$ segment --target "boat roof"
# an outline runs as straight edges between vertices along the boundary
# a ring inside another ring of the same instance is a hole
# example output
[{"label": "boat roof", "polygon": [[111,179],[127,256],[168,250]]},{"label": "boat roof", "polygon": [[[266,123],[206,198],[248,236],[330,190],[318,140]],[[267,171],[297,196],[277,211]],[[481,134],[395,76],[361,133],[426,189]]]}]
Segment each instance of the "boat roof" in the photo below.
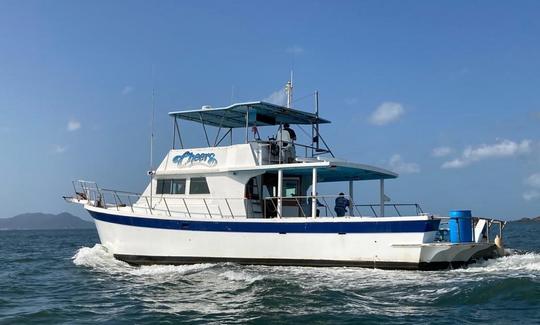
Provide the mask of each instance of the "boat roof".
[{"label": "boat roof", "polygon": [[303,176],[312,174],[313,168],[317,168],[317,172],[318,182],[330,182],[353,181],[367,180],[388,179],[393,179],[398,177],[397,173],[381,168],[364,164],[360,164],[326,157],[319,157],[315,159],[311,159],[296,163],[283,164],[263,165],[247,167],[232,167],[218,168],[211,170],[206,169],[190,170],[157,171],[157,175],[184,174],[202,174],[228,172],[232,172],[261,171],[274,173],[281,169],[285,175]]},{"label": "boat roof", "polygon": [[314,167],[317,167],[317,172],[318,182],[330,182],[353,181],[366,180],[389,179],[393,179],[398,177],[398,174],[382,168],[363,164],[354,163],[337,159],[322,158],[324,159],[317,159],[312,162],[310,162],[287,164],[286,168],[282,165],[261,166],[266,168],[267,171],[283,169],[286,174],[300,176],[311,175]]},{"label": "boat roof", "polygon": [[[230,128],[239,128],[257,126],[268,126],[284,124],[319,124],[330,123],[330,121],[319,117],[316,114],[261,101],[253,101],[255,102],[236,103],[226,107],[215,108],[205,107],[200,109],[174,112],[168,113],[172,117],[217,127]],[[246,114],[248,117],[248,123],[246,123]]]}]

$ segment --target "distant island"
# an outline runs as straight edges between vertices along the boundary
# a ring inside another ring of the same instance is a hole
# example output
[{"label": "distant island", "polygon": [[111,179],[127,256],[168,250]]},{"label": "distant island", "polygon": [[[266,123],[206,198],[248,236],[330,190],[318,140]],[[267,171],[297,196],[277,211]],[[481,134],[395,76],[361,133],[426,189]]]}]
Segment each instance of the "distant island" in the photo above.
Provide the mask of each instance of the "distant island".
[{"label": "distant island", "polygon": [[530,222],[540,222],[540,216],[532,218],[522,218],[514,221],[517,222],[523,223]]},{"label": "distant island", "polygon": [[30,230],[63,229],[88,229],[95,228],[94,223],[84,220],[69,213],[65,212],[55,215],[56,214],[34,213],[28,213],[22,214],[9,218],[0,218],[0,230]]}]

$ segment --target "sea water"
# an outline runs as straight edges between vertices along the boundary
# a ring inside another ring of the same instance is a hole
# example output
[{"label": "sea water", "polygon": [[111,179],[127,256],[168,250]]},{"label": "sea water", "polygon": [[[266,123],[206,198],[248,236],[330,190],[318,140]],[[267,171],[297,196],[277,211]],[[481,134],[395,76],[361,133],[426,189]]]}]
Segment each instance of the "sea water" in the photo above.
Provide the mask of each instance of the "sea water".
[{"label": "sea water", "polygon": [[540,223],[510,223],[505,230],[506,245],[512,255],[472,265],[467,268],[442,271],[407,271],[352,268],[329,268],[244,266],[228,263],[181,266],[151,266],[133,267],[114,259],[104,246],[99,245],[96,230],[20,231],[0,231],[0,324],[57,324],[112,323],[116,324],[171,323],[289,323],[293,324],[330,323],[371,324],[387,323],[410,324],[424,323],[443,324],[467,323],[506,324],[515,323],[540,324]]}]

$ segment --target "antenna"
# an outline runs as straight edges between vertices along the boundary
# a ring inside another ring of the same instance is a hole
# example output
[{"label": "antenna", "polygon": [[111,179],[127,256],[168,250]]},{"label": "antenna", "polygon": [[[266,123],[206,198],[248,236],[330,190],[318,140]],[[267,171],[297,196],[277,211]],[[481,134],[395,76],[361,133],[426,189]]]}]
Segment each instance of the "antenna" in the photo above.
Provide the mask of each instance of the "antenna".
[{"label": "antenna", "polygon": [[[319,121],[318,123],[319,115],[319,92],[318,89],[315,93],[315,109],[316,123],[312,125],[312,148],[315,144],[315,153],[319,152],[320,147],[319,146]],[[313,155],[313,147],[312,149],[312,157]]]},{"label": "antenna", "polygon": [[293,72],[291,69],[290,74],[290,79],[287,83],[285,89],[287,96],[287,107],[290,108],[291,108],[292,103],[293,99]]},{"label": "antenna", "polygon": [[150,178],[150,208],[152,207],[153,185],[153,177],[155,173],[154,171],[153,160],[153,152],[154,132],[154,128],[155,106],[155,86],[154,69],[154,65],[152,65],[152,106],[151,123],[150,146],[150,169],[148,172],[148,174]]}]

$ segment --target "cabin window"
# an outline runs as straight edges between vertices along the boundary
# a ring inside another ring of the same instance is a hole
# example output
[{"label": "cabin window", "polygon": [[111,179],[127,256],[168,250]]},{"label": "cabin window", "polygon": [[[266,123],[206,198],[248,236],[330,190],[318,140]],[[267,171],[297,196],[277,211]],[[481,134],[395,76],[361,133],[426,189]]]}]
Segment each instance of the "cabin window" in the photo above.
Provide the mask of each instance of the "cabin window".
[{"label": "cabin window", "polygon": [[210,193],[208,185],[205,177],[199,177],[195,178],[191,178],[190,183],[190,194],[208,194]]},{"label": "cabin window", "polygon": [[186,180],[184,179],[173,179],[172,182],[172,189],[171,194],[185,194],[186,184]]},{"label": "cabin window", "polygon": [[298,195],[299,191],[300,180],[295,178],[285,178],[283,182],[283,191],[282,195],[285,197],[293,197]]},{"label": "cabin window", "polygon": [[161,179],[157,181],[156,194],[185,194],[186,183],[186,179]]},{"label": "cabin window", "polygon": [[170,194],[171,192],[171,181],[173,180],[167,179],[159,179],[161,180],[157,180],[157,183],[156,194]]}]

